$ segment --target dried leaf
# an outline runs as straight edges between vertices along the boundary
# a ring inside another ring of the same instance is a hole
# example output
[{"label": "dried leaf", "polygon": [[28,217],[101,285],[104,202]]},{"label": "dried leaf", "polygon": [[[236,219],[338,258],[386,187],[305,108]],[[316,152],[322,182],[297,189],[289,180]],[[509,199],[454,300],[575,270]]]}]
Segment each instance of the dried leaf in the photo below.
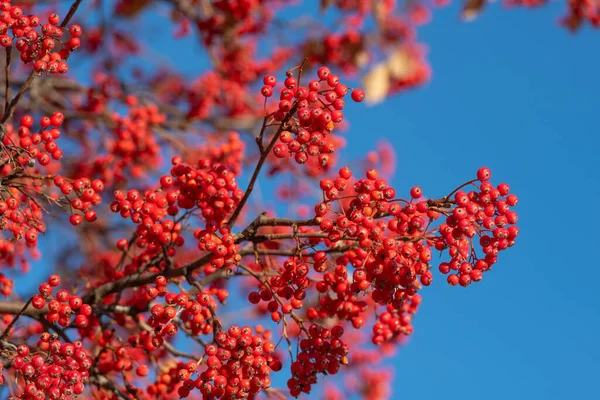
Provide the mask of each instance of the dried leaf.
[{"label": "dried leaf", "polygon": [[465,0],[461,14],[461,19],[465,21],[473,21],[479,14],[485,4],[485,0]]},{"label": "dried leaf", "polygon": [[415,66],[414,62],[411,57],[405,49],[400,48],[391,54],[386,63],[390,76],[396,80],[401,79],[405,77],[409,74],[413,72]]},{"label": "dried leaf", "polygon": [[388,92],[390,84],[390,76],[387,64],[385,62],[378,64],[369,72],[363,77],[363,86],[365,93],[365,101],[369,104],[377,104],[384,100]]}]

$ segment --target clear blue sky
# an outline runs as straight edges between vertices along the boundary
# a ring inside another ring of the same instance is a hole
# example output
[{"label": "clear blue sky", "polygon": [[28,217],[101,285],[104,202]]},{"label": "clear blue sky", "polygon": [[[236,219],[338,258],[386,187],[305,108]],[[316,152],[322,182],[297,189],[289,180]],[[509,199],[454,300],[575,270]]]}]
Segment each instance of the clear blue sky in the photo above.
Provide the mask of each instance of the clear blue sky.
[{"label": "clear blue sky", "polygon": [[[493,182],[506,181],[520,198],[518,209],[521,234],[516,246],[503,254],[497,266],[481,282],[466,289],[448,287],[438,274],[433,286],[424,290],[424,302],[416,318],[414,336],[392,361],[396,369],[394,399],[527,400],[600,399],[597,374],[600,351],[597,332],[600,328],[598,284],[600,273],[596,252],[600,247],[596,202],[600,197],[600,169],[596,155],[599,149],[598,126],[600,83],[600,33],[587,28],[573,36],[555,23],[564,6],[564,2],[536,10],[505,9],[493,3],[475,23],[460,23],[457,5],[435,11],[433,23],[418,30],[421,40],[429,45],[433,79],[427,86],[393,98],[374,108],[353,104],[346,114],[352,124],[345,156],[354,159],[363,154],[365,148],[373,149],[379,139],[385,138],[393,144],[398,156],[398,170],[393,185],[400,190],[419,184],[430,196],[442,196],[458,183],[471,179],[482,164],[492,168]],[[197,53],[165,54],[185,61],[184,68],[193,70]],[[165,50],[170,39],[162,39],[154,31],[155,47]],[[144,30],[150,33],[156,28],[147,26]]]}]

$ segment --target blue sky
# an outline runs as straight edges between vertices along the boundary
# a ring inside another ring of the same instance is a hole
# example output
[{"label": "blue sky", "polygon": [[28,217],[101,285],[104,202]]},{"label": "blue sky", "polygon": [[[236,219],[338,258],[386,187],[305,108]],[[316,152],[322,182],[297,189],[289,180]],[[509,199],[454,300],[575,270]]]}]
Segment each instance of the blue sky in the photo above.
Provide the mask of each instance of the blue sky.
[{"label": "blue sky", "polygon": [[[384,137],[396,147],[399,168],[392,184],[402,193],[418,183],[429,197],[442,196],[459,183],[472,179],[480,165],[491,167],[493,183],[507,182],[519,197],[520,233],[516,246],[503,254],[495,268],[479,283],[466,288],[450,288],[437,273],[433,285],[423,291],[424,300],[415,321],[415,332],[409,343],[389,363],[395,365],[394,399],[494,399],[560,400],[600,398],[597,375],[600,352],[596,333],[600,326],[597,286],[600,274],[595,252],[600,246],[597,232],[600,221],[594,202],[600,197],[600,172],[595,155],[600,146],[598,135],[599,51],[600,33],[587,28],[573,35],[555,24],[564,7],[563,2],[536,10],[504,9],[498,4],[489,6],[478,20],[469,24],[458,21],[458,5],[435,11],[433,23],[419,29],[420,41],[429,44],[433,78],[427,86],[392,98],[378,106],[350,105],[346,114],[351,124],[345,157],[355,160]],[[194,61],[202,58],[198,51],[165,55],[188,60],[184,67],[194,69]],[[172,41],[155,36],[157,50]]]}]

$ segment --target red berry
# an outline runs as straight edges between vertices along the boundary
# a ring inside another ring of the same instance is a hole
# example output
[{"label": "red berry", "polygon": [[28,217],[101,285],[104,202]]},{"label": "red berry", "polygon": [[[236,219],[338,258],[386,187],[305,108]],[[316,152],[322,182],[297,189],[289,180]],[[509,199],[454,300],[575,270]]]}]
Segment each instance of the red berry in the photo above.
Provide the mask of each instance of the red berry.
[{"label": "red berry", "polygon": [[331,73],[328,67],[323,66],[318,69],[317,73],[320,80],[326,80],[329,76]]},{"label": "red berry", "polygon": [[477,179],[482,182],[488,181],[491,177],[491,173],[490,169],[486,167],[481,167],[477,172]]},{"label": "red berry", "polygon": [[269,85],[267,86],[275,87],[277,82],[277,80],[275,76],[273,75],[268,75],[264,77],[263,80],[264,85]]},{"label": "red berry", "polygon": [[422,190],[419,186],[415,186],[411,189],[410,193],[411,197],[415,199],[417,199],[421,197],[422,195]]},{"label": "red berry", "polygon": [[268,85],[264,85],[261,90],[261,94],[265,97],[271,97],[273,93],[273,87]]},{"label": "red berry", "polygon": [[365,96],[365,94],[363,90],[357,88],[352,91],[351,96],[352,100],[356,102],[361,102],[364,100]]}]

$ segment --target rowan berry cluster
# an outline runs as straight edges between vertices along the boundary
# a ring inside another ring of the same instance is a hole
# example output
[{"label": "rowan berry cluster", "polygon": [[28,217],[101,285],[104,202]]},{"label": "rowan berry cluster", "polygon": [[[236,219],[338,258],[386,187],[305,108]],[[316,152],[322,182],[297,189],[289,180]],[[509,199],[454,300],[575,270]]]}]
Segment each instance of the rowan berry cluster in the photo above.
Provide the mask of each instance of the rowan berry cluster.
[{"label": "rowan berry cluster", "polygon": [[[115,192],[115,200],[111,205],[111,210],[125,218],[129,218],[138,225],[136,233],[136,245],[141,248],[147,247],[152,251],[162,249],[163,245],[169,246],[173,244],[181,247],[184,243],[184,238],[180,235],[182,224],[167,218],[179,215],[180,209],[187,211],[194,209],[200,210],[206,223],[206,230],[199,230],[195,232],[201,248],[215,253],[215,263],[219,264],[218,258],[229,256],[229,246],[233,246],[233,236],[227,239],[228,244],[223,248],[208,237],[217,231],[219,225],[235,208],[243,196],[242,190],[237,187],[234,174],[223,165],[213,164],[207,159],[200,159],[196,167],[183,163],[180,157],[174,157],[170,175],[165,175],[160,178],[160,189],[147,191],[142,194],[134,189],[125,193],[119,190]],[[120,239],[117,245],[122,250],[126,249],[128,244],[127,239]]]},{"label": "rowan berry cluster", "polygon": [[[136,190],[130,190],[126,192],[117,189],[114,193],[114,200],[110,206],[112,212],[119,213],[122,218],[129,218],[137,225],[135,245],[140,248],[147,248],[151,252],[156,251],[164,245],[175,244],[179,246],[184,245],[184,239],[180,234],[182,228],[181,224],[166,218],[170,207],[175,205],[177,193],[173,192],[169,195],[162,191],[146,191],[142,193]],[[117,240],[117,248],[123,251],[128,250],[129,242],[125,238]],[[178,210],[172,210],[175,215]]]},{"label": "rowan berry cluster", "polygon": [[311,39],[302,44],[303,52],[307,58],[309,65],[313,66],[326,65],[338,68],[345,73],[353,73],[359,70],[362,65],[367,61],[367,45],[366,33],[351,28],[344,31],[328,34],[322,37]]},{"label": "rowan berry cluster", "polygon": [[[290,129],[281,131],[279,135],[279,143],[273,147],[273,154],[278,158],[287,158],[293,156],[295,161],[299,164],[305,164],[311,158],[317,158],[319,166],[324,167],[331,163],[330,158],[336,149],[334,142],[331,138],[335,125],[341,123],[344,118],[342,111],[345,106],[344,97],[349,93],[349,88],[340,82],[340,78],[334,74],[326,66],[318,69],[318,80],[310,81],[307,87],[299,86],[298,81],[293,75],[292,71],[288,71],[280,97],[278,108],[273,114],[273,118],[278,121],[290,120],[294,116]],[[277,80],[273,75],[269,75],[264,78],[264,85],[261,92],[266,98],[272,96]],[[364,99],[364,92],[360,89],[354,89],[351,93],[351,98],[358,103]]]},{"label": "rowan berry cluster", "polygon": [[278,322],[282,319],[283,315],[289,315],[295,310],[300,310],[303,306],[303,300],[306,296],[306,289],[310,286],[310,282],[308,278],[309,266],[304,262],[297,258],[290,258],[285,261],[279,270],[279,274],[269,277],[267,281],[258,285],[258,291],[252,291],[248,296],[248,300],[253,304],[266,303],[266,309],[270,314],[273,321]]},{"label": "rowan berry cluster", "polygon": [[60,137],[61,133],[59,127],[64,123],[64,115],[58,111],[49,116],[44,116],[39,120],[40,129],[32,132],[34,121],[32,115],[25,115],[21,117],[19,127],[15,130],[13,126],[9,124],[7,125],[6,134],[3,138],[3,144],[12,150],[12,152],[3,154],[3,159],[15,160],[19,163],[12,168],[22,168],[33,167],[37,164],[45,167],[49,165],[52,159],[57,160],[61,159],[63,153],[56,140]]},{"label": "rowan berry cluster", "polygon": [[[337,304],[345,298],[344,292],[349,295],[372,288],[371,298],[379,304],[391,303],[395,309],[400,309],[406,297],[414,295],[421,285],[429,286],[433,279],[429,263],[432,258],[432,247],[439,251],[448,250],[452,260],[441,264],[440,271],[446,274],[452,270],[460,271],[448,277],[449,284],[466,286],[472,281],[480,280],[483,272],[496,262],[498,252],[512,246],[518,233],[516,213],[510,209],[517,203],[517,197],[510,193],[508,185],[502,184],[495,188],[487,181],[491,174],[488,168],[481,168],[477,173],[481,191],[466,193],[458,189],[453,201],[445,198],[438,200],[420,200],[423,191],[418,186],[411,189],[411,201],[395,199],[396,193],[374,170],[367,171],[367,178],[356,181],[352,187],[353,194],[347,195],[351,173],[347,168],[342,168],[336,180],[322,179],[320,185],[326,199],[315,207],[316,216],[320,229],[328,234],[328,240],[334,242],[351,240],[357,242],[358,248],[349,250],[339,261],[342,265],[336,267],[336,274],[329,274],[318,287],[324,293],[333,290]],[[441,213],[447,215],[446,221],[437,230],[437,237],[429,227]],[[321,273],[326,270],[326,255],[318,256],[316,252],[314,268]],[[345,263],[351,263],[355,268],[351,285],[345,281]],[[485,257],[477,260],[477,253],[471,251],[476,234]],[[333,212],[332,207],[338,199],[342,208]],[[322,307],[330,306],[324,296],[321,301]]]},{"label": "rowan berry cluster", "polygon": [[[69,220],[73,226],[79,225],[84,221],[92,223],[98,218],[96,212],[92,207],[101,205],[102,199],[100,193],[104,188],[104,183],[97,179],[92,181],[87,178],[82,178],[71,180],[61,176],[54,177],[54,184],[69,201],[70,207],[72,213]],[[72,199],[68,198],[72,195]]]},{"label": "rowan berry cluster", "polygon": [[96,162],[96,168],[108,172],[104,175],[112,175],[121,176],[130,172],[134,177],[138,176],[145,164],[157,164],[160,158],[160,147],[153,132],[155,126],[164,123],[166,116],[154,105],[139,105],[135,97],[129,96],[126,103],[130,107],[128,116],[122,116],[116,113],[111,115],[114,126],[113,133],[115,138],[107,144],[108,155]]},{"label": "rowan berry cluster", "polygon": [[[466,192],[459,190],[453,195],[456,206],[447,217],[445,223],[440,226],[439,231],[441,236],[435,243],[435,248],[439,250],[447,249],[452,258],[450,262],[440,264],[440,272],[447,274],[452,271],[456,272],[448,275],[448,284],[455,285],[468,286],[471,282],[481,280],[483,273],[488,270],[496,263],[499,252],[513,246],[520,231],[516,225],[519,216],[512,208],[518,203],[518,197],[510,192],[510,187],[504,182],[495,187],[489,182],[492,172],[487,168],[483,167],[477,173],[478,179],[481,183],[477,191]],[[479,259],[473,247],[473,242],[477,243],[485,256]],[[478,242],[472,239],[478,235]]]},{"label": "rowan berry cluster", "polygon": [[412,296],[407,296],[400,309],[395,309],[391,304],[386,307],[386,311],[380,314],[372,329],[372,342],[377,345],[393,340],[401,336],[409,336],[413,331],[412,320],[413,316],[417,311],[422,299],[418,293]]},{"label": "rowan berry cluster", "polygon": [[[155,381],[147,387],[147,393],[154,398],[160,398],[162,397],[171,398],[175,395],[181,398],[181,393],[190,392],[182,386],[182,382],[187,381],[190,375],[196,372],[198,367],[198,362],[191,360],[186,363],[182,362],[174,363],[170,366],[159,371]],[[147,376],[149,371],[148,367],[145,365],[139,365],[136,370],[136,374],[141,377]]]},{"label": "rowan berry cluster", "polygon": [[275,345],[265,337],[270,337],[270,332],[263,332],[263,334],[255,334],[250,326],[240,327],[232,324],[226,331],[222,331],[216,334],[214,344],[209,344],[205,349],[205,362],[207,369],[201,373],[196,381],[184,382],[183,390],[178,393],[185,398],[194,387],[199,388],[204,398],[214,398],[228,400],[253,398],[262,389],[270,388],[271,381],[269,376],[272,370],[276,371],[280,370],[282,366],[277,356],[273,354],[275,350]]},{"label": "rowan berry cluster", "polygon": [[[113,371],[123,374],[133,370],[135,362],[143,360],[143,353],[141,349],[136,349],[137,343],[136,339],[131,337],[125,342],[116,334],[114,329],[107,329],[100,332],[95,332],[93,339],[98,345],[106,350],[97,355],[97,361],[95,365],[100,374],[107,374]],[[153,347],[147,351],[155,350]]]},{"label": "rowan berry cluster", "polygon": [[197,157],[209,159],[211,164],[218,164],[225,165],[237,176],[242,173],[245,144],[237,132],[232,131],[227,134],[227,141],[217,142],[209,139],[209,141],[198,148],[191,151],[189,153],[185,158],[186,160],[192,158],[197,160],[199,158]]},{"label": "rowan berry cluster", "polygon": [[10,197],[0,200],[0,230],[10,232],[12,237],[0,240],[0,258],[10,265],[14,264],[16,258],[23,254],[24,249],[21,245],[23,239],[26,248],[36,248],[39,234],[45,232],[46,227],[42,219],[43,214],[40,206],[33,201],[25,194],[16,190],[10,190]]},{"label": "rowan berry cluster", "polygon": [[[362,315],[367,309],[369,303],[355,294],[359,291],[355,284],[348,281],[348,273],[347,268],[343,265],[336,265],[333,272],[329,271],[324,273],[321,279],[317,281],[316,286],[317,291],[322,294],[316,307],[307,310],[307,317],[312,320],[319,318],[336,317],[341,320],[345,320],[352,321],[353,326],[358,329],[364,326],[365,321]],[[325,268],[320,265],[319,270]]]},{"label": "rowan berry cluster", "polygon": [[48,312],[45,316],[45,319],[52,324],[57,323],[63,327],[67,327],[72,324],[79,328],[84,329],[88,326],[89,322],[88,318],[92,315],[92,308],[89,304],[84,304],[82,298],[78,296],[70,294],[67,290],[60,290],[53,296],[54,288],[60,285],[61,279],[59,275],[53,274],[48,278],[47,282],[42,283],[39,287],[39,294],[34,295],[31,300],[31,303],[34,308],[39,310],[43,309],[47,306]]},{"label": "rowan berry cluster", "polygon": [[[237,247],[235,243],[235,236],[230,233],[230,229],[226,224],[217,225],[215,222],[207,224],[206,229],[198,229],[194,232],[194,236],[198,241],[198,249],[212,253],[211,261],[204,267],[205,273],[209,274],[224,266],[232,266],[241,260],[237,251]],[[217,234],[217,232],[221,234],[221,238]]]},{"label": "rowan berry cluster", "polygon": [[311,324],[306,331],[308,337],[300,340],[299,344],[300,350],[295,361],[293,361],[290,368],[293,376],[286,382],[292,396],[297,397],[302,393],[310,393],[312,386],[317,383],[317,374],[334,375],[339,371],[341,366],[348,363],[347,356],[349,349],[348,345],[341,340],[343,333],[343,327],[336,325],[330,329],[322,327],[316,324]]},{"label": "rowan berry cluster", "polygon": [[78,25],[71,25],[68,31],[70,38],[63,37],[67,29],[60,24],[60,18],[58,14],[54,13],[49,14],[45,20],[36,15],[25,15],[21,7],[12,5],[10,1],[2,1],[0,5],[0,45],[6,48],[14,46],[20,53],[20,59],[25,63],[34,62],[34,70],[38,73],[65,74],[68,70],[67,60],[71,52],[77,50],[81,44],[82,28]]},{"label": "rowan berry cluster", "polygon": [[151,314],[147,321],[148,325],[153,329],[151,341],[154,348],[158,348],[162,347],[166,338],[173,336],[178,332],[178,325],[175,320],[177,317],[187,331],[195,335],[210,334],[213,330],[211,309],[215,311],[218,305],[209,291],[199,292],[194,299],[190,298],[188,294],[183,292],[179,293],[169,292],[166,289],[167,280],[162,276],[156,278],[156,287],[150,286],[146,288],[146,295],[151,298],[164,297],[165,304],[155,303],[150,310]]},{"label": "rowan berry cluster", "polygon": [[[0,273],[0,294],[7,297],[11,295],[14,285],[14,284],[13,280],[8,278],[5,274]],[[1,243],[0,241],[0,246],[1,246],[3,241]]]},{"label": "rowan berry cluster", "polygon": [[83,394],[93,362],[84,348],[81,341],[77,341],[72,344],[60,342],[56,336],[45,332],[41,336],[37,344],[37,349],[31,349],[25,344],[19,345],[13,354],[10,367],[24,383],[14,398],[19,400],[48,399],[56,400],[63,399],[68,400]]},{"label": "rowan berry cluster", "polygon": [[267,1],[263,2],[257,1],[240,1],[218,0],[214,2],[214,8],[216,12],[212,15],[202,19],[198,24],[199,29],[203,32],[206,44],[210,44],[218,40],[227,32],[232,30],[241,37],[263,32],[267,27],[274,15],[271,2]]}]

